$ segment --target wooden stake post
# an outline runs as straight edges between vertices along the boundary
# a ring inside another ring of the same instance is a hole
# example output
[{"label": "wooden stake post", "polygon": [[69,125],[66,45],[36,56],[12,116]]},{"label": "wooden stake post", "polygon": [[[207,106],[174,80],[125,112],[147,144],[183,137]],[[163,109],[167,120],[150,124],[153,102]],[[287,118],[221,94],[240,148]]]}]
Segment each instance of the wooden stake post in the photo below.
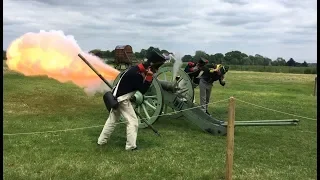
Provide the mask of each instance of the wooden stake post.
[{"label": "wooden stake post", "polygon": [[235,115],[235,104],[234,97],[231,97],[229,101],[228,119],[227,134],[227,145],[226,164],[226,180],[232,180],[233,161],[234,147],[234,133]]}]

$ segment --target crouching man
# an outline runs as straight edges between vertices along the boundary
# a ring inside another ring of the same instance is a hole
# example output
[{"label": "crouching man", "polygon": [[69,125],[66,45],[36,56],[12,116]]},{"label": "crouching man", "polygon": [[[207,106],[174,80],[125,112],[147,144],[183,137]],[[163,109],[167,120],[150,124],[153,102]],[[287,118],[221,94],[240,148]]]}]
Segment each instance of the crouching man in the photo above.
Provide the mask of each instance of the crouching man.
[{"label": "crouching man", "polygon": [[208,62],[209,61],[202,58],[201,57],[197,63],[189,62],[188,63],[184,70],[187,73],[194,84],[195,85],[194,88],[199,85],[199,78],[198,78],[200,73],[203,69],[204,67]]},{"label": "crouching man", "polygon": [[[188,62],[188,63],[184,70],[189,76],[192,82],[193,88],[196,88],[199,84],[199,76],[204,67],[208,62],[208,60],[206,60],[200,57],[199,61],[196,63],[192,62]],[[193,103],[195,103],[195,96],[193,99]]]},{"label": "crouching man", "polygon": [[211,114],[208,111],[208,104],[210,101],[210,97],[213,84],[215,81],[219,80],[220,84],[220,85],[225,86],[224,76],[228,71],[229,67],[228,66],[224,66],[221,64],[216,64],[212,65],[207,65],[204,69],[202,74],[200,77],[200,81],[199,85],[200,91],[200,104],[202,108],[203,111],[209,115]]},{"label": "crouching man", "polygon": [[120,115],[122,115],[126,122],[126,129],[127,139],[125,147],[126,150],[137,150],[136,139],[137,141],[138,125],[139,123],[133,107],[129,99],[134,95],[136,91],[140,91],[142,94],[146,93],[150,86],[153,80],[153,75],[166,60],[164,56],[154,50],[153,50],[147,58],[147,61],[132,67],[127,70],[122,76],[122,77],[118,83],[118,87],[113,89],[113,93],[117,99],[119,103],[118,109],[111,109],[109,116],[100,135],[98,139],[98,145],[106,144],[112,133],[116,125],[116,121],[120,120]]}]

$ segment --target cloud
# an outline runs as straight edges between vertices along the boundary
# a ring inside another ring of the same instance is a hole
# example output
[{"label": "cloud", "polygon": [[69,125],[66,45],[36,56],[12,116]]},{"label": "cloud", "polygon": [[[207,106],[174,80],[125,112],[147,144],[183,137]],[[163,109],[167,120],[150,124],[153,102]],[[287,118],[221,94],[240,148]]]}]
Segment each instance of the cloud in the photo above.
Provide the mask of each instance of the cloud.
[{"label": "cloud", "polygon": [[231,50],[239,50],[250,55],[259,54],[272,58],[282,57],[286,59],[293,58],[298,61],[316,62],[316,35],[317,31],[316,0],[307,0],[303,1],[293,0],[205,0],[198,1],[190,0],[181,1],[157,0],[110,0],[106,1],[100,0],[83,1],[69,0],[3,0],[4,10],[4,39],[3,44],[5,49],[16,38],[28,32],[38,32],[42,30],[61,30],[69,35],[73,35],[83,50],[102,49],[113,49],[120,44],[130,44],[135,52],[150,46],[154,46],[174,52],[193,55],[196,50],[205,50],[208,54],[225,53]]}]

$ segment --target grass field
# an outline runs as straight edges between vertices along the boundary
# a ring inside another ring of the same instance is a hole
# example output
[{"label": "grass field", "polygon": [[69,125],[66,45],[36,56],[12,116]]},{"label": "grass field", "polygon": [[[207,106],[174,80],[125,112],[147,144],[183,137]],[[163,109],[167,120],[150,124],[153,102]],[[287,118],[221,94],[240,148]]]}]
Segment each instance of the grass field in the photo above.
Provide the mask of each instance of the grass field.
[{"label": "grass field", "polygon": [[[216,137],[205,133],[182,118],[178,119],[160,118],[154,125],[163,136],[158,138],[150,129],[140,129],[138,135],[138,145],[141,150],[134,152],[125,152],[124,147],[126,139],[125,126],[121,124],[117,126],[111,140],[104,147],[97,147],[96,142],[102,127],[64,132],[27,135],[4,136],[4,179],[11,180],[62,179],[126,179],[131,179],[211,179],[218,180],[224,178],[225,170],[226,137]],[[43,77],[27,77],[5,70],[4,75],[4,117],[3,126],[5,134],[69,129],[99,125],[103,125],[108,115],[100,95],[88,98],[82,90],[71,84],[61,84],[54,80]],[[235,132],[235,146],[233,179],[238,180],[308,180],[317,178],[316,164],[317,160],[316,121],[299,118],[301,123],[297,126],[273,127],[236,127]],[[226,99],[232,96],[241,100],[285,112],[316,119],[316,99],[313,95],[314,75],[229,71],[226,77],[227,86],[222,87],[216,82],[212,92],[212,101],[216,101]],[[247,120],[280,119],[297,118],[291,116],[255,107],[236,100],[236,121]],[[210,105],[210,112],[217,118],[227,120],[227,101]],[[199,88],[196,89],[197,102],[199,102]]]}]

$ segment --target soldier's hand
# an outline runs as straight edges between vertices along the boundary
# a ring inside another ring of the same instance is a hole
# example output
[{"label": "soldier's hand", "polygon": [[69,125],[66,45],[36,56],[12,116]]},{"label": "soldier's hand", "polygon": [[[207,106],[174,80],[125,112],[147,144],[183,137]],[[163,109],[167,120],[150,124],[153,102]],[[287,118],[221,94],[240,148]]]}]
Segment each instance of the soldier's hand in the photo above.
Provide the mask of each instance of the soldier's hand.
[{"label": "soldier's hand", "polygon": [[133,95],[130,99],[131,102],[135,102],[136,101],[136,97],[134,96]]},{"label": "soldier's hand", "polygon": [[194,66],[196,67],[192,68],[192,71],[196,71],[200,68],[198,66]]}]

